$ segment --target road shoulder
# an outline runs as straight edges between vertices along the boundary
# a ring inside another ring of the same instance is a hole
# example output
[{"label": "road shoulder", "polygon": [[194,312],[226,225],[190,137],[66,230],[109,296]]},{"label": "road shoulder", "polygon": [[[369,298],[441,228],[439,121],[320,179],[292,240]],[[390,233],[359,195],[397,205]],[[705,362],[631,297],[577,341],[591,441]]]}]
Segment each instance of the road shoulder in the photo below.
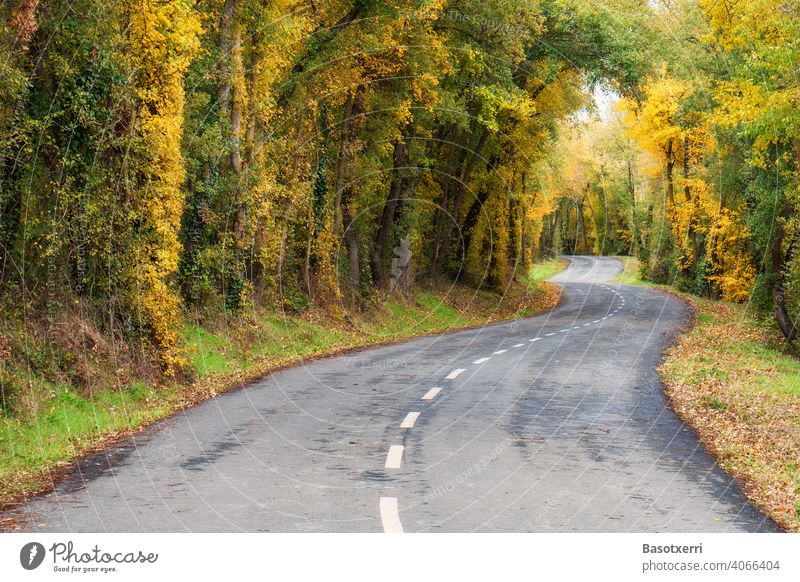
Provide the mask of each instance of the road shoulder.
[{"label": "road shoulder", "polygon": [[[676,295],[691,304],[695,312],[694,322],[665,353],[659,372],[670,405],[679,417],[694,430],[706,449],[723,469],[737,480],[746,496],[786,531],[800,532],[800,470],[797,454],[800,449],[800,362],[795,354],[788,352],[780,334],[770,323],[754,316],[745,305],[726,303],[691,296],[660,285],[654,287]],[[638,279],[629,265],[619,279],[628,284],[647,285]]]}]

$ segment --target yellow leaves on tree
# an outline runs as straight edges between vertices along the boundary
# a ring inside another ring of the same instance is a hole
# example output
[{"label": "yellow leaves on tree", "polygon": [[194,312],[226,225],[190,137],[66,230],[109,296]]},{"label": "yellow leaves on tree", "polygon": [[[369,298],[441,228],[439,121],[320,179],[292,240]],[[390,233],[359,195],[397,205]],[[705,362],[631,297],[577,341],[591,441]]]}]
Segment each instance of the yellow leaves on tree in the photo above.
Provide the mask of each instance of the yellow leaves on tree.
[{"label": "yellow leaves on tree", "polygon": [[756,273],[749,247],[750,234],[747,228],[742,222],[740,212],[723,208],[710,227],[708,239],[708,254],[712,264],[713,274],[708,278],[715,283],[720,290],[723,300],[741,302],[748,299],[756,277]]},{"label": "yellow leaves on tree", "polygon": [[786,0],[699,0],[704,11],[712,30],[711,35],[703,40],[729,51],[746,47],[756,39],[762,42],[777,43],[785,40],[780,27],[776,23],[776,17],[786,12]]},{"label": "yellow leaves on tree", "polygon": [[200,25],[189,0],[140,0],[132,4],[130,15],[130,56],[134,67],[138,101],[138,153],[144,158],[138,166],[141,174],[130,218],[135,230],[131,253],[129,292],[132,309],[142,325],[148,329],[167,375],[172,375],[181,369],[184,363],[178,344],[180,324],[179,299],[171,288],[169,279],[177,269],[181,247],[178,234],[185,199],[181,189],[184,178],[184,166],[181,150],[184,94],[183,79],[198,44]]},{"label": "yellow leaves on tree", "polygon": [[657,78],[651,79],[644,88],[644,99],[641,104],[627,98],[620,100],[619,109],[623,113],[627,127],[627,134],[646,150],[658,158],[662,165],[662,171],[670,173],[679,159],[680,151],[683,146],[683,129],[677,124],[676,117],[681,101],[690,91],[686,83],[669,77],[663,68],[661,75]]},{"label": "yellow leaves on tree", "polygon": [[[702,258],[706,259],[713,273],[708,279],[717,286],[725,300],[742,301],[748,298],[756,275],[749,250],[749,233],[738,211],[724,207],[713,185],[706,178],[707,169],[702,160],[717,147],[711,129],[711,120],[698,115],[678,119],[678,113],[682,102],[692,95],[692,89],[687,82],[671,79],[663,68],[661,75],[648,83],[644,89],[645,100],[640,104],[624,99],[621,104],[627,127],[626,134],[657,160],[656,171],[664,180],[667,198],[667,212],[673,236],[679,252],[676,265],[680,271],[687,272]],[[705,237],[705,246],[701,242],[701,237]],[[729,111],[726,116],[736,116]]]}]

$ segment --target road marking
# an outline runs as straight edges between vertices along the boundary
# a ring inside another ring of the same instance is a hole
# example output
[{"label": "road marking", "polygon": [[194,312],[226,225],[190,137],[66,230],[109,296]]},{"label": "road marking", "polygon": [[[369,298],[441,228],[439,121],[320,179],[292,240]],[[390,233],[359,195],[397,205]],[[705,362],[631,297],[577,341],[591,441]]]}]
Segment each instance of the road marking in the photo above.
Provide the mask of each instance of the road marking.
[{"label": "road marking", "polygon": [[478,365],[483,363],[489,360],[491,358],[489,357],[483,357],[474,361],[473,364]]},{"label": "road marking", "polygon": [[417,420],[421,413],[421,412],[418,411],[410,412],[406,415],[400,426],[402,428],[413,428]]},{"label": "road marking", "polygon": [[591,322],[589,322],[582,325],[585,327],[591,325]]},{"label": "road marking", "polygon": [[569,328],[567,328],[559,330],[559,333],[563,333],[569,331]]},{"label": "road marking", "polygon": [[439,393],[441,391],[441,387],[434,387],[429,390],[422,398],[422,400],[431,400],[435,398]]},{"label": "road marking", "polygon": [[556,332],[552,332],[550,333],[544,334],[548,337],[556,334],[554,333]]},{"label": "road marking", "polygon": [[497,350],[499,351],[495,351],[493,355],[499,355],[507,352],[507,350]]},{"label": "road marking", "polygon": [[518,343],[520,344],[516,344],[513,346],[512,347],[516,348],[521,347],[525,344],[523,343]]},{"label": "road marking", "polygon": [[381,497],[379,504],[380,516],[383,528],[385,533],[403,533],[403,529],[399,517],[398,502],[396,497]]},{"label": "road marking", "polygon": [[608,316],[604,316],[602,319],[604,320],[608,318]]},{"label": "road marking", "polygon": [[606,317],[613,317],[614,314],[612,313],[613,314],[610,314]]},{"label": "road marking", "polygon": [[541,339],[540,337],[536,337],[528,340],[529,342],[533,342],[540,341]]},{"label": "road marking", "polygon": [[458,377],[459,375],[465,371],[465,369],[454,369],[450,374],[446,376],[446,379],[454,379]]},{"label": "road marking", "polygon": [[581,327],[578,325],[574,326],[573,325],[573,329],[578,329]]},{"label": "road marking", "polygon": [[399,469],[401,466],[404,449],[404,445],[391,445],[388,452],[387,457],[385,464],[385,468],[392,469]]},{"label": "road marking", "polygon": [[598,323],[600,322],[599,318],[598,320],[594,320],[593,323]]}]

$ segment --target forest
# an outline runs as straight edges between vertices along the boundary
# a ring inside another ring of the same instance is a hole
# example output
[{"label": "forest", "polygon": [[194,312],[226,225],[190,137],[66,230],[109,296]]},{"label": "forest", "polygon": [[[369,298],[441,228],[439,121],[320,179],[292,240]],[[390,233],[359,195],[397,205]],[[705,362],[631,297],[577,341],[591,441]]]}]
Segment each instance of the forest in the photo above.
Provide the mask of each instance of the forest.
[{"label": "forest", "polygon": [[[644,279],[706,297],[749,303],[793,341],[800,312],[799,193],[800,133],[799,1],[793,0],[185,0],[5,0],[0,7],[0,303],[3,314],[0,372],[4,414],[23,409],[25,377],[39,373],[81,383],[68,354],[108,340],[166,379],[188,374],[182,331],[187,322],[221,316],[234,319],[254,309],[300,314],[314,306],[342,317],[439,280],[503,294],[539,260],[565,253],[635,256]],[[59,369],[52,372],[32,344],[66,341]],[[61,336],[81,336],[75,347]]]}]

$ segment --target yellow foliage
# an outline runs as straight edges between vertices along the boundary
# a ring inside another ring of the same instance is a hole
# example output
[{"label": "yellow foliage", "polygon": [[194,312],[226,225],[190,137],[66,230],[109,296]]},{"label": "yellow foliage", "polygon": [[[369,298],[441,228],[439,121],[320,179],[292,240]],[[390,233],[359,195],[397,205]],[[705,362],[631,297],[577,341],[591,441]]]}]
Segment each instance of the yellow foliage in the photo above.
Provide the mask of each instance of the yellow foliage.
[{"label": "yellow foliage", "polygon": [[708,257],[712,265],[713,274],[708,278],[717,285],[722,295],[723,300],[738,302],[746,301],[750,297],[750,293],[755,281],[756,271],[749,249],[749,231],[742,221],[740,212],[723,208],[712,224],[709,230]]},{"label": "yellow foliage", "polygon": [[177,269],[181,247],[178,235],[184,204],[184,196],[181,188],[185,175],[181,146],[184,101],[183,78],[199,45],[200,21],[188,0],[140,0],[132,5],[130,20],[130,55],[137,73],[136,84],[140,105],[138,114],[142,156],[146,158],[141,165],[142,182],[133,219],[139,224],[131,268],[133,310],[149,330],[167,376],[178,372],[185,364],[178,342],[181,323],[178,297],[170,287],[168,280]]}]

